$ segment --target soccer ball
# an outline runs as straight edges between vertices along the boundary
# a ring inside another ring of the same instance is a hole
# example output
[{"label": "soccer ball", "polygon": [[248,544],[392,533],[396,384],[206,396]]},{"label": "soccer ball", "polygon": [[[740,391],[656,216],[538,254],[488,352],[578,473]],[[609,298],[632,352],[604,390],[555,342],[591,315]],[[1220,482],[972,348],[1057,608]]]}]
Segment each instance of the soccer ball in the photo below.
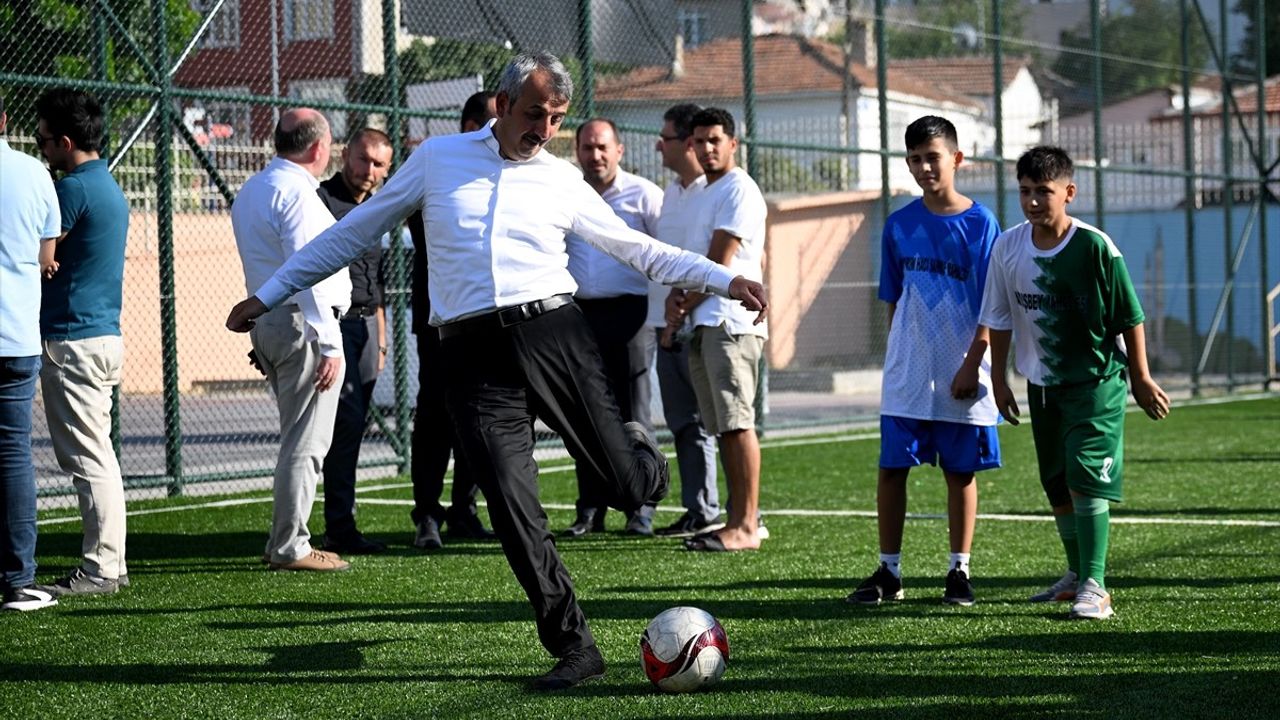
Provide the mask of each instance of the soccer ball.
[{"label": "soccer ball", "polygon": [[662,612],[652,620],[640,638],[641,660],[644,671],[652,683],[664,691],[676,693],[693,691],[715,683],[723,675],[729,655],[729,646],[724,629],[714,617],[701,609],[690,607],[675,607]]}]

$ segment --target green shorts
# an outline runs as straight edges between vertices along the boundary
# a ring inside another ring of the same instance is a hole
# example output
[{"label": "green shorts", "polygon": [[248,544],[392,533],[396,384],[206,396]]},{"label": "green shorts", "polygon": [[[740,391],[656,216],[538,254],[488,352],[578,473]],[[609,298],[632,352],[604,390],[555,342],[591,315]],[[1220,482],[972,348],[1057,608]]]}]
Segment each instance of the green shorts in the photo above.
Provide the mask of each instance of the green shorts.
[{"label": "green shorts", "polygon": [[1097,382],[1067,386],[1040,386],[1028,382],[1028,393],[1033,434],[1041,481],[1051,505],[1059,506],[1071,503],[1070,491],[1089,497],[1118,501],[1123,501],[1123,438],[1128,386],[1121,372]]}]

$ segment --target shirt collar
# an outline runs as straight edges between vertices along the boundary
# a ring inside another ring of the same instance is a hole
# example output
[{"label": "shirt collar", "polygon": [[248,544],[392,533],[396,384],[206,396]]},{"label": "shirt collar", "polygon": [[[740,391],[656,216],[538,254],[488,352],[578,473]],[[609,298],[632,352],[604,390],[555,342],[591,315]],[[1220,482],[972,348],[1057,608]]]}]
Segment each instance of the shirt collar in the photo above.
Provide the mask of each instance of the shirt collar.
[{"label": "shirt collar", "polygon": [[80,164],[66,174],[73,174],[97,169],[100,166],[106,169],[107,164],[105,159],[99,158],[98,159],[90,160]]},{"label": "shirt collar", "polygon": [[272,160],[269,166],[280,169],[304,177],[313,189],[319,187],[319,180],[297,163],[277,155]]}]

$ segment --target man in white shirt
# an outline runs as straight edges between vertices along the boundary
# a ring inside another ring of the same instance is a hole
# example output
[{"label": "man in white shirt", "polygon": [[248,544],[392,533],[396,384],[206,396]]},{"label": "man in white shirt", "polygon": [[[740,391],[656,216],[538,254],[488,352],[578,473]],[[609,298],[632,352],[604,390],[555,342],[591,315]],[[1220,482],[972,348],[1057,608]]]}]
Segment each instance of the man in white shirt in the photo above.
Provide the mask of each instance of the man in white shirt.
[{"label": "man in white shirt", "polygon": [[532,685],[538,691],[563,689],[604,675],[604,664],[557,551],[539,500],[532,426],[536,415],[558,432],[575,457],[595,465],[610,505],[628,511],[664,498],[669,480],[665,457],[639,425],[625,425],[610,392],[590,330],[571,297],[578,287],[568,271],[564,235],[570,231],[657,280],[737,298],[762,316],[767,307],[762,286],[694,254],[673,249],[627,227],[570,164],[540,150],[556,133],[567,112],[573,87],[569,73],[555,56],[540,53],[519,55],[501,72],[497,96],[498,119],[477,132],[429,138],[379,192],[297,254],[251,297],[235,305],[226,327],[243,333],[262,312],[345,265],[393,225],[420,208],[425,216],[433,325],[439,327],[444,368],[449,379],[448,400],[463,451],[488,502],[491,519],[509,563],[534,607],[540,641],[559,662]]},{"label": "man in white shirt", "polygon": [[36,483],[31,446],[34,395],[41,364],[42,349],[40,328],[41,286],[40,252],[42,243],[52,243],[62,234],[59,201],[49,172],[37,159],[12,149],[3,137],[8,120],[0,97],[0,210],[0,332],[0,590],[3,594],[0,610],[33,611],[58,604],[51,592],[35,587],[37,524]]},{"label": "man in white shirt", "polygon": [[[651,283],[647,326],[650,357],[654,356],[665,421],[673,435],[680,474],[681,500],[686,512],[673,523],[656,531],[659,536],[682,538],[713,531],[723,527],[718,493],[715,437],[707,432],[703,425],[689,369],[689,343],[685,337],[655,352],[666,325],[665,302],[671,291],[666,285]],[[706,179],[691,144],[692,118],[702,107],[686,103],[670,107],[663,116],[664,123],[655,149],[662,155],[662,165],[676,174],[665,190],[655,238],[678,247],[688,247],[688,232],[700,193],[706,189]]]},{"label": "man in white shirt", "polygon": [[[689,550],[720,552],[758,549],[764,536],[758,521],[760,454],[754,403],[759,379],[759,365],[768,328],[731,304],[699,292],[673,293],[668,302],[667,321],[674,330],[690,317],[695,328],[690,345],[690,371],[705,427],[718,437],[721,460],[729,485],[730,495],[728,523],[720,530],[686,539]],[[690,227],[690,250],[701,251],[734,273],[762,280],[767,208],[758,186],[735,162],[737,144],[733,117],[721,108],[706,108],[693,117],[693,147],[706,178],[707,187],[699,196],[694,223]]]},{"label": "man in white shirt", "polygon": [[[649,365],[644,352],[644,339],[640,337],[647,314],[649,281],[643,274],[603,253],[572,233],[566,237],[569,271],[579,286],[574,298],[593,331],[613,393],[623,420],[640,422],[651,435],[655,434],[647,408],[650,401],[647,379]],[[581,125],[576,132],[576,154],[585,180],[629,227],[655,238],[663,192],[650,181],[618,168],[625,151],[615,124],[610,119],[596,118]],[[576,463],[579,492],[575,522],[560,535],[578,538],[590,532],[604,531],[607,506],[592,493],[601,484],[586,464]],[[645,505],[631,514],[625,527],[628,534],[652,535],[653,505]]]},{"label": "man in white shirt", "polygon": [[[343,375],[343,341],[338,319],[347,313],[351,300],[351,281],[344,262],[340,270],[328,274],[309,288],[289,297],[280,297],[275,308],[262,316],[252,328],[251,337],[255,358],[275,393],[280,416],[281,447],[274,474],[272,526],[264,559],[275,570],[340,571],[350,566],[337,555],[311,546],[308,522],[325,458],[332,439],[339,394],[336,383]],[[318,178],[330,164],[331,133],[326,119],[315,110],[300,107],[283,113],[275,131],[276,158],[245,183],[232,208],[232,224],[249,292],[265,283],[286,261],[335,221],[317,192]]]}]

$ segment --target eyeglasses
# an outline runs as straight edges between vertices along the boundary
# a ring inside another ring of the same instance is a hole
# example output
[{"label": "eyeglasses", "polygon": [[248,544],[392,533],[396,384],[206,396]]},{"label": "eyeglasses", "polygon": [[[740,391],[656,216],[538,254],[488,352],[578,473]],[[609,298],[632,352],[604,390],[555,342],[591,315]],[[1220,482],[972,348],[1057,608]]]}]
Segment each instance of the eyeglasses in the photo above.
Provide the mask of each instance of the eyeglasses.
[{"label": "eyeglasses", "polygon": [[56,139],[55,137],[45,137],[40,134],[39,131],[33,131],[33,138],[37,148],[42,149],[47,143]]}]

